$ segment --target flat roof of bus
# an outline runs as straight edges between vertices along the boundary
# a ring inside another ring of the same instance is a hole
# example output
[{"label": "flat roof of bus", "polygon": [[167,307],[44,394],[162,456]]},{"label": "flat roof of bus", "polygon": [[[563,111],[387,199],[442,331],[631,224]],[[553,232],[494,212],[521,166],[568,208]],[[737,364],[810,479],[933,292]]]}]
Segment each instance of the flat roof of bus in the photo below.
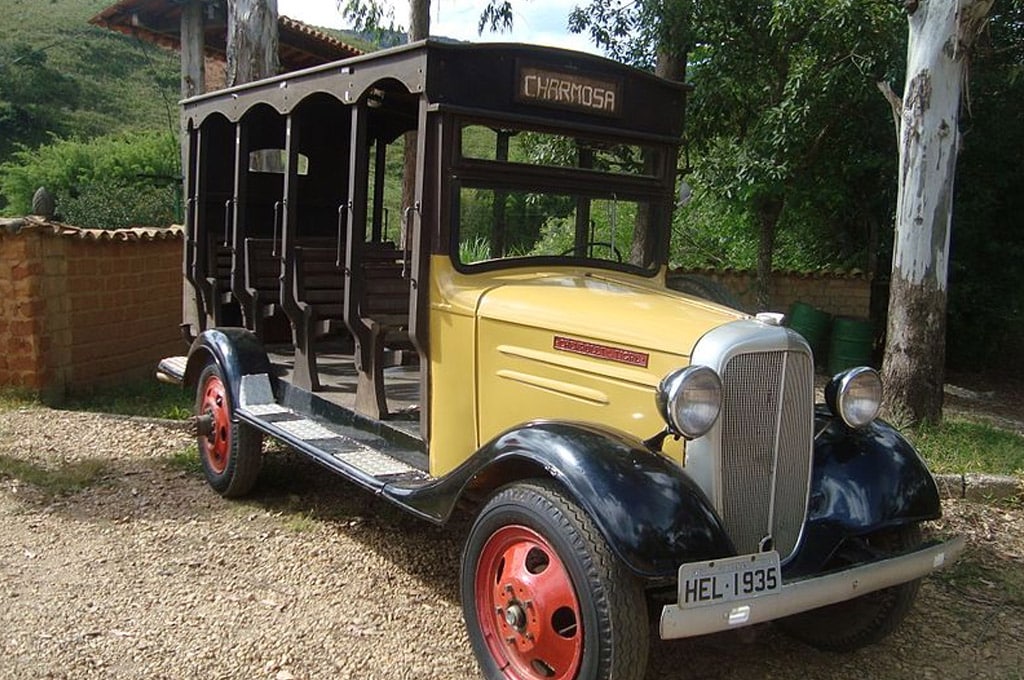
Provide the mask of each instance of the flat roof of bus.
[{"label": "flat roof of bus", "polygon": [[487,113],[555,119],[568,124],[593,125],[675,138],[681,134],[682,115],[668,112],[681,111],[687,86],[597,55],[557,48],[516,43],[454,43],[426,40],[293,72],[184,100],[185,115],[197,123],[214,111],[236,121],[258,103],[268,104],[283,115],[313,93],[326,93],[346,104],[356,104],[372,87],[384,80],[396,81],[410,93],[424,95],[430,104]]}]

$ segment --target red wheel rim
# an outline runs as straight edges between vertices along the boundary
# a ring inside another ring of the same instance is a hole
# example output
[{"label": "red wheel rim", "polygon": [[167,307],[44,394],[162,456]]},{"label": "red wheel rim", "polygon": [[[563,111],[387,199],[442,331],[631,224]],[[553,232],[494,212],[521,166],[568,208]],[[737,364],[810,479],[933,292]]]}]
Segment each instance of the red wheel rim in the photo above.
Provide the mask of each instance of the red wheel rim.
[{"label": "red wheel rim", "polygon": [[563,680],[575,677],[581,663],[583,647],[582,619],[578,600],[566,567],[548,541],[532,529],[511,524],[498,530],[486,541],[478,561],[474,586],[477,616],[485,642],[495,662],[507,679],[518,680],[549,678]]},{"label": "red wheel rim", "polygon": [[209,434],[200,436],[200,448],[211,470],[217,474],[223,474],[227,468],[230,451],[230,437],[231,433],[229,407],[226,391],[223,383],[219,377],[212,375],[207,378],[203,388],[200,412],[200,416],[211,416],[211,430]]}]

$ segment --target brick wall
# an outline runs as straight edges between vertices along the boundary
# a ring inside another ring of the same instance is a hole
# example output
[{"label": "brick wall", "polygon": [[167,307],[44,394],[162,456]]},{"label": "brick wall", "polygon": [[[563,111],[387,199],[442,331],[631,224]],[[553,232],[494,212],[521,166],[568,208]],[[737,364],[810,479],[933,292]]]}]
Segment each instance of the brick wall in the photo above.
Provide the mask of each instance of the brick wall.
[{"label": "brick wall", "polygon": [[[871,313],[871,280],[865,273],[855,272],[805,274],[784,272],[774,272],[770,288],[770,311],[787,312],[794,302],[802,302],[835,316],[869,317]],[[707,270],[675,270],[672,275],[695,275],[710,279],[720,284],[738,297],[748,311],[757,310],[755,275],[751,272],[727,270],[723,271]]]},{"label": "brick wall", "polygon": [[[79,229],[27,219],[0,223],[0,384],[59,395],[100,385],[151,376],[158,359],[185,350],[179,332],[182,306],[181,229],[104,231]],[[804,302],[834,315],[867,317],[870,310],[870,280],[861,274],[803,275],[778,273],[771,285],[771,309],[786,312],[794,301]],[[683,272],[715,280],[737,296],[750,310],[755,308],[753,274],[733,271]]]},{"label": "brick wall", "polygon": [[56,395],[149,376],[161,357],[182,352],[183,346],[178,329],[181,311],[181,234],[179,229],[103,231],[78,229],[34,221],[30,218],[0,229],[0,349],[0,383]]},{"label": "brick wall", "polygon": [[41,288],[43,265],[40,257],[42,245],[37,235],[27,235],[22,238],[13,238],[0,232],[0,349],[0,384],[37,390],[42,388],[47,376],[44,353],[46,301]]}]

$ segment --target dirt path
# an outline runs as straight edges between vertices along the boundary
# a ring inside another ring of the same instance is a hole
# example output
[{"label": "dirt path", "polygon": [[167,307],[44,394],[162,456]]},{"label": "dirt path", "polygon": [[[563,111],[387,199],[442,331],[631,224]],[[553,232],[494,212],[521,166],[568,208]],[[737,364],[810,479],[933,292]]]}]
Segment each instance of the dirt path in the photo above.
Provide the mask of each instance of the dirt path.
[{"label": "dirt path", "polygon": [[[420,522],[285,451],[273,453],[253,499],[243,502],[224,501],[207,489],[198,472],[188,467],[189,438],[167,427],[89,415],[40,409],[0,413],[0,458],[52,470],[100,470],[86,489],[57,497],[0,473],[0,678],[456,678],[479,677],[464,635],[457,598],[458,559],[466,522],[442,530]],[[1024,676],[1024,510],[951,503],[941,529],[966,532],[972,537],[968,561],[949,576],[927,582],[906,628],[884,644],[845,657],[816,652],[786,639],[771,628],[679,642],[654,642],[648,678],[1014,678]]]}]

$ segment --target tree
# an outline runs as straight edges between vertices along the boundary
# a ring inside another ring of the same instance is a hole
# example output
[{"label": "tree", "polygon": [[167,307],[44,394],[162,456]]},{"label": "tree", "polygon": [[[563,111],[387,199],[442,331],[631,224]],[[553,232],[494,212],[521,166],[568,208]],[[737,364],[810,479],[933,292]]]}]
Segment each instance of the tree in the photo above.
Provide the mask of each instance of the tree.
[{"label": "tree", "polygon": [[[394,14],[390,7],[379,0],[338,0],[337,7],[344,17],[352,22],[355,30],[376,33],[384,31],[384,20],[389,22],[388,31],[402,30],[395,23]],[[413,131],[405,133],[403,141],[403,154],[402,199],[403,215],[407,215],[415,200],[415,187],[417,152],[417,133]],[[410,25],[406,35],[409,43],[429,38],[430,0],[410,0]],[[403,218],[401,225],[400,242],[405,243],[406,237],[407,220]]]},{"label": "tree", "polygon": [[1024,376],[1024,294],[1024,229],[1020,228],[1024,207],[1024,165],[1021,161],[1021,151],[1024,147],[1024,117],[1019,114],[1024,95],[1024,0],[1006,0],[995,3],[989,15],[989,26],[977,43],[971,58],[970,104],[961,116],[953,220],[955,231],[951,234],[946,343],[946,364],[948,369],[991,370],[1001,375]]},{"label": "tree", "polygon": [[906,79],[902,101],[884,87],[892,103],[899,137],[899,183],[887,334],[883,372],[890,412],[914,424],[941,419],[945,362],[945,342],[948,264],[954,179],[960,132],[958,122],[966,64],[975,41],[985,25],[993,0],[909,0],[907,4],[909,33]]},{"label": "tree", "polygon": [[74,79],[49,65],[46,52],[23,43],[15,43],[8,45],[0,45],[0,161],[6,160],[18,146],[34,147],[48,141],[51,136],[67,134],[71,129],[66,116],[80,104],[82,90]]},{"label": "tree", "polygon": [[229,87],[276,75],[279,71],[279,48],[277,0],[231,0],[228,4],[227,62],[227,83]]},{"label": "tree", "polygon": [[725,0],[715,3],[650,1],[607,3],[596,0],[572,14],[569,26],[576,31],[589,31],[592,38],[616,57],[646,68],[670,58],[676,62],[675,70],[695,86],[686,114],[689,149],[696,154],[694,183],[739,207],[757,244],[758,299],[765,306],[777,242],[782,230],[810,220],[829,233],[837,222],[861,225],[871,220],[852,218],[877,205],[854,199],[865,191],[842,190],[871,182],[875,175],[873,132],[884,109],[873,98],[873,80],[893,58],[895,8],[885,0],[844,0],[776,2],[765,0]]}]

